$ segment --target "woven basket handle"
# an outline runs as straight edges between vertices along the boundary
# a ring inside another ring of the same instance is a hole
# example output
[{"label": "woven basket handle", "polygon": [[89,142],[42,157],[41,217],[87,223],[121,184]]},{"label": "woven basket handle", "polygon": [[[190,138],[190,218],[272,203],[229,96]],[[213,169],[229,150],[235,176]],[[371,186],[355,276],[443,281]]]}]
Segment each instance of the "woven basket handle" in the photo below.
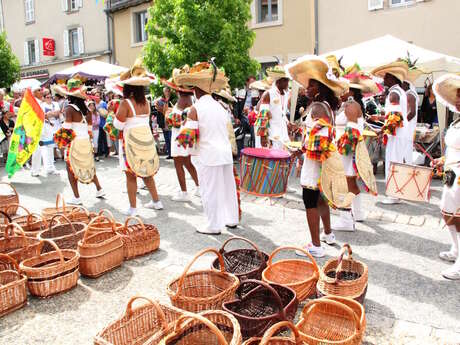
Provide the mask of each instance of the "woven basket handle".
[{"label": "woven basket handle", "polygon": [[33,216],[29,210],[23,206],[19,204],[10,204],[7,209],[7,213],[10,208],[19,208],[25,211],[27,216],[27,225],[31,225],[30,224],[33,218]]},{"label": "woven basket handle", "polygon": [[73,225],[70,219],[66,216],[62,214],[57,214],[52,217],[50,221],[49,228],[51,230],[53,222],[54,222],[55,218],[63,218],[70,226],[72,230],[73,234],[76,234],[76,230]]},{"label": "woven basket handle", "polygon": [[18,194],[15,188],[12,184],[5,182],[0,182],[0,184],[3,184],[8,186],[12,189],[16,196],[18,196]]},{"label": "woven basket handle", "polygon": [[90,218],[90,214],[88,210],[84,207],[80,205],[76,205],[78,206],[73,207],[71,211],[68,215],[71,217],[82,211],[83,211],[88,218],[89,220]]},{"label": "woven basket handle", "polygon": [[256,244],[249,240],[245,238],[241,237],[231,237],[224,242],[222,246],[219,250],[220,253],[223,254],[225,253],[225,246],[230,242],[235,240],[239,240],[243,241],[247,243],[251,246],[256,250],[258,254],[261,259],[261,265],[259,266],[262,266],[265,260],[263,255]]},{"label": "woven basket handle", "polygon": [[335,281],[333,282],[337,282],[337,280],[340,280],[339,277],[342,267],[343,259],[346,252],[347,254],[349,259],[352,260],[353,260],[352,255],[352,251],[351,246],[347,243],[345,243],[342,247],[340,254],[338,258],[337,264],[335,277]]},{"label": "woven basket handle", "polygon": [[131,318],[133,313],[132,308],[132,304],[137,300],[142,299],[146,301],[154,307],[158,317],[160,320],[160,322],[162,330],[166,330],[168,326],[165,315],[159,304],[155,301],[145,297],[141,296],[133,296],[129,301],[126,308],[125,315],[129,318]]},{"label": "woven basket handle", "polygon": [[164,343],[167,344],[168,339],[172,338],[178,335],[181,330],[182,323],[188,320],[192,319],[196,320],[205,325],[210,329],[213,334],[217,337],[219,345],[228,345],[228,344],[224,336],[217,326],[208,319],[203,316],[199,314],[193,314],[187,312],[180,316],[176,322],[174,328],[174,333],[166,337]]},{"label": "woven basket handle", "polygon": [[21,226],[14,222],[8,223],[4,230],[4,237],[6,240],[9,239],[9,229],[11,229],[13,237],[17,231],[15,230],[19,230],[19,234],[25,239],[25,234]]},{"label": "woven basket handle", "polygon": [[114,223],[110,219],[105,216],[98,216],[94,218],[93,218],[86,227],[84,235],[82,241],[82,243],[86,243],[86,241],[91,231],[90,230],[90,226],[94,223],[100,220],[106,219],[110,221],[112,225],[112,227],[111,231],[114,233],[116,233],[114,226]]},{"label": "woven basket handle", "polygon": [[[270,291],[270,292],[274,297],[277,303],[278,307],[278,319],[283,321],[288,319],[287,318],[284,309],[283,303],[278,293],[273,287],[266,283],[265,282],[253,279],[249,279],[240,283],[240,286],[239,286],[237,291],[241,289],[242,287],[248,283],[253,283],[263,287]],[[241,297],[241,300],[244,301],[249,293],[248,291],[248,293]]]},{"label": "woven basket handle", "polygon": [[281,329],[286,327],[291,329],[294,335],[296,344],[302,344],[302,341],[300,337],[300,334],[297,328],[292,322],[288,321],[283,321],[274,325],[267,330],[261,340],[259,345],[268,345],[273,336]]},{"label": "woven basket handle", "polygon": [[[60,249],[56,244],[55,242],[51,240],[46,239],[41,241],[43,243],[47,243],[53,246],[53,247],[57,253],[58,253],[61,264],[65,263],[64,257],[61,250]],[[43,249],[43,244],[42,247]]]},{"label": "woven basket handle", "polygon": [[273,251],[269,257],[267,265],[270,266],[272,265],[272,261],[275,255],[281,251],[284,250],[297,250],[302,252],[306,254],[309,258],[314,267],[314,270],[318,273],[319,273],[319,269],[317,264],[315,260],[311,254],[306,250],[300,247],[292,246],[283,246],[278,248]]},{"label": "woven basket handle", "polygon": [[128,228],[128,224],[130,220],[135,220],[141,225],[143,233],[146,234],[146,229],[144,224],[142,220],[138,217],[135,217],[131,216],[127,218],[124,225],[124,229],[123,229],[126,234],[130,233],[129,232]]},{"label": "woven basket handle", "polygon": [[0,252],[0,262],[5,262],[10,263],[19,274],[21,274],[21,271],[19,266],[16,260],[10,256],[6,254],[1,254]]},{"label": "woven basket handle", "polygon": [[[0,209],[0,214],[4,216],[5,220],[5,223],[3,224],[7,224],[12,222],[12,220],[10,216],[5,212],[1,210]],[[8,209],[7,207],[6,212]]]},{"label": "woven basket handle", "polygon": [[61,194],[59,192],[56,197],[56,210],[60,209],[59,208],[59,201],[62,201],[62,209],[65,214],[66,206],[65,201]]},{"label": "woven basket handle", "polygon": [[191,267],[195,262],[198,258],[207,253],[213,252],[218,258],[220,266],[220,270],[221,272],[225,272],[225,266],[223,257],[217,250],[212,248],[208,248],[203,250],[196,254],[194,258],[192,260],[186,267],[183,272],[179,280],[177,289],[176,294],[176,296],[180,294],[184,281],[186,275]]},{"label": "woven basket handle", "polygon": [[109,219],[112,223],[115,223],[115,219],[112,213],[112,212],[107,209],[105,209],[101,210],[98,214],[98,216],[108,215],[109,216],[105,218]]}]

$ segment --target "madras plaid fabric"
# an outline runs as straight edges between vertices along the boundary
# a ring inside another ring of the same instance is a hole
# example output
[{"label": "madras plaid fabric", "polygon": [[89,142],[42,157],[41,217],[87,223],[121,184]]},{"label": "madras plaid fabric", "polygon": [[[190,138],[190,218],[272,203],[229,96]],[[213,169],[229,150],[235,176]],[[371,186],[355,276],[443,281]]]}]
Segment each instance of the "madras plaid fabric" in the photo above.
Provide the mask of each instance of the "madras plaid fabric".
[{"label": "madras plaid fabric", "polygon": [[178,113],[173,111],[166,116],[166,122],[169,128],[180,128],[182,123],[182,113]]},{"label": "madras plaid fabric", "polygon": [[241,222],[242,214],[241,204],[240,187],[241,182],[240,179],[239,174],[234,164],[233,167],[233,172],[236,186],[237,196],[238,205],[239,219]]},{"label": "madras plaid fabric", "polygon": [[122,135],[123,131],[119,131],[113,124],[114,119],[115,115],[114,113],[109,113],[108,117],[107,115],[106,123],[103,128],[107,133],[112,141],[115,141],[119,139],[122,139]]},{"label": "madras plaid fabric", "polygon": [[[329,154],[337,149],[333,143],[335,136],[335,131],[331,124],[325,119],[319,119],[316,123],[310,132],[308,136],[306,136],[303,148],[306,158],[322,162],[327,159],[331,155]],[[319,135],[319,133],[324,127],[328,127],[328,137]]]},{"label": "madras plaid fabric", "polygon": [[357,129],[349,127],[346,127],[345,130],[344,134],[340,137],[337,143],[337,148],[339,153],[343,155],[348,155],[355,152],[357,144],[361,141],[363,140],[363,138],[360,134],[360,133]]},{"label": "madras plaid fabric", "polygon": [[386,118],[384,126],[382,127],[382,131],[384,134],[384,145],[386,145],[388,140],[388,135],[390,135],[395,136],[397,128],[402,128],[403,126],[403,118],[401,113],[396,111],[392,111],[386,114]]},{"label": "madras plaid fabric", "polygon": [[181,146],[185,148],[189,147],[192,148],[198,143],[199,135],[199,129],[182,128],[179,134],[176,139],[177,142],[179,146]]},{"label": "madras plaid fabric", "polygon": [[256,120],[254,125],[257,129],[257,133],[256,134],[257,136],[266,137],[268,136],[269,124],[268,110],[266,109],[260,111],[257,115]]}]

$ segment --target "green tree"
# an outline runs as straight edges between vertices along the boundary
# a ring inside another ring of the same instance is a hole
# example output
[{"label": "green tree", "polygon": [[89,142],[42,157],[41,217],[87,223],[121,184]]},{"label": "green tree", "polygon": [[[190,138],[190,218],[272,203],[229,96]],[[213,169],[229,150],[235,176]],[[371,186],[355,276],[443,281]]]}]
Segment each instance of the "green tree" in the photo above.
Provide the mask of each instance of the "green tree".
[{"label": "green tree", "polygon": [[250,7],[251,0],[155,0],[153,5],[150,9],[150,18],[147,26],[148,42],[144,50],[144,60],[149,70],[161,77],[169,78],[174,68],[187,64],[191,65],[199,61],[206,61],[215,56],[218,67],[223,67],[230,80],[231,88],[243,86],[247,77],[256,73],[260,66],[256,60],[250,58],[249,51],[253,44],[256,35],[247,26],[251,18]]},{"label": "green tree", "polygon": [[12,53],[11,47],[6,38],[5,32],[0,34],[0,88],[4,88],[9,87],[20,78],[20,67],[19,62],[16,56]]}]

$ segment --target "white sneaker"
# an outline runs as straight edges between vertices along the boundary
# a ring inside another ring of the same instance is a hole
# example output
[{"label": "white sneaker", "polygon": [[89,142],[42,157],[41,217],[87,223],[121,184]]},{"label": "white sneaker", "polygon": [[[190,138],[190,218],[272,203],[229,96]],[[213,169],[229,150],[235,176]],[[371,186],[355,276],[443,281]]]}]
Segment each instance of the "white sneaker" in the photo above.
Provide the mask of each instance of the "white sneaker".
[{"label": "white sneaker", "polygon": [[173,202],[174,201],[181,202],[189,202],[191,201],[190,197],[187,192],[181,191],[176,195],[172,197]]},{"label": "white sneaker", "polygon": [[292,187],[289,187],[288,185],[287,189],[287,193],[291,193],[293,194],[297,193],[297,189]]},{"label": "white sneaker", "polygon": [[455,262],[458,256],[458,253],[454,252],[451,247],[451,250],[449,251],[440,252],[439,255],[440,258],[445,261],[451,262]]},{"label": "white sneaker", "polygon": [[339,218],[333,222],[332,221],[331,227],[333,230],[340,231],[355,231],[355,226],[353,218],[351,212],[340,211],[339,214]]},{"label": "white sneaker", "polygon": [[156,202],[153,200],[143,206],[146,208],[158,210],[162,210],[164,207],[161,201],[160,200]]},{"label": "white sneaker", "polygon": [[329,233],[331,234],[327,234],[324,232],[323,231],[320,235],[320,241],[323,242],[327,243],[328,245],[332,245],[336,243],[336,238],[333,232]]},{"label": "white sneaker", "polygon": [[201,197],[201,194],[200,187],[197,187],[194,193],[195,196],[200,197]]},{"label": "white sneaker", "polygon": [[220,235],[221,233],[221,231],[219,230],[201,229],[198,229],[195,231],[201,234],[212,235]]},{"label": "white sneaker", "polygon": [[460,280],[460,268],[455,265],[453,265],[453,266],[447,269],[442,272],[442,276],[447,279],[454,280]]},{"label": "white sneaker", "polygon": [[73,198],[66,202],[69,204],[76,205],[83,205],[82,200],[81,202],[81,198],[71,197]]},{"label": "white sneaker", "polygon": [[384,204],[388,205],[397,204],[401,203],[401,200],[399,198],[389,197],[388,196],[383,199],[382,199],[381,203]]},{"label": "white sneaker", "polygon": [[123,214],[130,217],[134,217],[138,215],[138,213],[137,208],[134,208],[130,207],[125,211],[124,210]]},{"label": "white sneaker", "polygon": [[[310,243],[303,247],[303,249],[309,252],[313,257],[320,258],[325,256],[325,251],[323,247],[321,246],[317,247],[315,246],[311,243]],[[307,257],[307,256],[304,252],[297,250],[295,252],[297,256]]]},{"label": "white sneaker", "polygon": [[52,170],[52,171],[47,172],[47,175],[58,175],[56,176],[60,175],[60,171],[56,170]]},{"label": "white sneaker", "polygon": [[38,177],[39,175],[39,173],[37,172],[31,172],[31,176],[34,177]]},{"label": "white sneaker", "polygon": [[105,191],[101,188],[100,190],[96,191],[96,198],[104,198],[105,196]]}]

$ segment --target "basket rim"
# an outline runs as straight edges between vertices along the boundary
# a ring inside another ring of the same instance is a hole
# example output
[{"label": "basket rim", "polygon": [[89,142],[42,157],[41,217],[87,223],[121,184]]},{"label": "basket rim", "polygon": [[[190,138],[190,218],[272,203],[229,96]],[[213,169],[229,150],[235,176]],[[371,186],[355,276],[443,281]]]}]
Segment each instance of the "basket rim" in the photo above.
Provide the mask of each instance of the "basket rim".
[{"label": "basket rim", "polygon": [[[59,260],[56,265],[45,267],[26,266],[29,262],[36,259],[40,259],[40,261],[42,257],[47,257],[56,256],[57,259],[59,259],[59,254],[55,251],[44,253],[34,257],[23,260],[20,264],[21,271],[30,272],[51,269],[69,264],[75,260],[78,265],[78,260],[80,256],[78,251],[70,249],[61,249],[62,255],[66,260],[66,253],[72,255],[68,260],[63,263],[62,264]],[[44,262],[43,260],[38,263]]]},{"label": "basket rim", "polygon": [[9,270],[2,270],[4,271],[0,271],[0,275],[5,272],[12,273],[16,274],[17,275],[19,279],[16,280],[3,285],[0,285],[0,292],[4,291],[5,290],[10,289],[16,285],[25,284],[27,280],[27,276],[26,275],[22,273],[18,273],[17,271]]},{"label": "basket rim", "polygon": [[[274,263],[271,264],[273,265],[268,266],[263,270],[262,275],[263,280],[271,284],[277,284],[281,285],[280,282],[273,281],[267,278],[266,276],[266,272],[267,272],[272,268],[284,263],[288,261],[291,262],[299,262],[306,266],[310,266],[315,267],[315,265],[310,262],[304,260],[294,259],[288,259],[284,260],[281,260]],[[310,277],[308,279],[300,280],[296,282],[286,283],[281,284],[289,287],[294,286],[295,286],[306,283],[319,278],[319,272],[315,270],[313,270],[314,274]]]},{"label": "basket rim", "polygon": [[[79,266],[75,266],[68,270],[69,271],[65,275],[53,278],[54,279],[41,278],[43,279],[42,281],[38,281],[30,280],[28,279],[26,283],[29,284],[35,284],[35,285],[52,282],[59,280],[65,279],[71,275],[73,275],[76,273],[80,278],[80,273],[78,267]],[[78,277],[77,279],[77,284],[78,282]]]},{"label": "basket rim", "polygon": [[[338,258],[330,258],[324,265],[321,269],[320,272],[319,280],[325,283],[330,284],[335,284],[350,285],[355,284],[364,280],[367,280],[368,274],[368,266],[364,262],[357,260],[345,258],[341,262],[352,262],[359,265],[363,268],[363,272],[361,276],[354,280],[348,281],[340,280],[327,276],[327,274],[326,269],[331,268],[329,267],[338,262]],[[335,267],[336,268],[330,269],[335,271],[338,267],[338,263]]]},{"label": "basket rim", "polygon": [[84,232],[86,224],[85,224],[81,222],[73,222],[73,225],[82,225],[83,227],[82,229],[75,232],[73,232],[70,230],[71,232],[68,234],[56,237],[44,238],[41,236],[44,234],[52,231],[56,228],[61,227],[69,227],[69,224],[60,224],[53,226],[53,228],[40,231],[37,238],[41,240],[47,239],[50,240],[57,240],[62,239],[80,234],[82,232]]}]

